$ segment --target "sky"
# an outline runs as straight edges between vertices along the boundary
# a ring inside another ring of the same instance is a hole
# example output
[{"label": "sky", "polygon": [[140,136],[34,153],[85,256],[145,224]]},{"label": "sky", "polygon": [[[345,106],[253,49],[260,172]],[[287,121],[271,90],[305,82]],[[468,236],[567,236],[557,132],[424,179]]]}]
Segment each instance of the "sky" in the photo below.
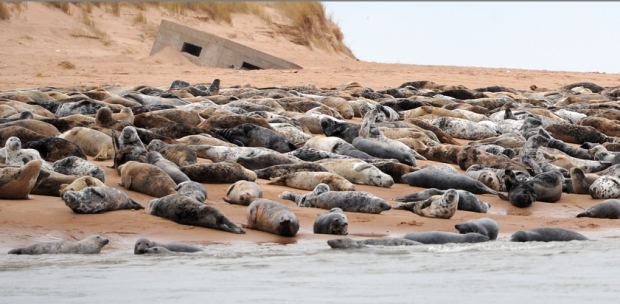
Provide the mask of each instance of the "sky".
[{"label": "sky", "polygon": [[344,42],[358,59],[371,62],[428,65],[450,65],[459,66],[559,71],[620,73],[620,2],[323,2],[327,13],[340,27],[344,35]]}]

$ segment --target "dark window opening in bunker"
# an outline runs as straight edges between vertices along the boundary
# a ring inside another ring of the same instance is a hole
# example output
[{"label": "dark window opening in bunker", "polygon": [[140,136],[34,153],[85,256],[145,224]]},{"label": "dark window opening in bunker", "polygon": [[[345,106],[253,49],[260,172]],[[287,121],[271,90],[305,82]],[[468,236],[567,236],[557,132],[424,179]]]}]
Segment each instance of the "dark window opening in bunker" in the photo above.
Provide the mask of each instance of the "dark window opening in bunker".
[{"label": "dark window opening in bunker", "polygon": [[250,70],[257,70],[262,68],[259,67],[246,62],[243,62],[242,66],[240,67]]},{"label": "dark window opening in bunker", "polygon": [[197,57],[199,57],[202,50],[202,47],[188,43],[185,42],[183,45],[181,52],[185,52]]}]

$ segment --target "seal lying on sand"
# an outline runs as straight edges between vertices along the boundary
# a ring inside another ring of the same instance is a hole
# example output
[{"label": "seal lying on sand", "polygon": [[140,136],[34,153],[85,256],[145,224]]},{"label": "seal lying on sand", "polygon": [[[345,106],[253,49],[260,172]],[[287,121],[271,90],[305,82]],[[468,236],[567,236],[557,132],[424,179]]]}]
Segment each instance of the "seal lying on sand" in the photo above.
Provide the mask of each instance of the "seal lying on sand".
[{"label": "seal lying on sand", "polygon": [[49,254],[93,254],[100,253],[102,247],[109,243],[109,239],[97,235],[93,235],[76,242],[72,241],[42,242],[33,244],[26,247],[13,249],[8,252],[10,254],[26,254],[30,255]]},{"label": "seal lying on sand", "polygon": [[321,183],[315,187],[313,191],[305,195],[301,195],[286,191],[278,196],[282,199],[291,200],[296,202],[301,207],[309,207],[320,208],[330,210],[333,208],[340,208],[344,211],[351,212],[359,212],[364,213],[379,214],[384,211],[390,210],[391,206],[387,204],[384,200],[368,192],[358,191],[330,191],[327,184]]},{"label": "seal lying on sand", "polygon": [[584,212],[578,214],[577,217],[603,218],[612,219],[620,219],[620,200],[614,199],[610,199],[605,201],[598,203],[590,207]]},{"label": "seal lying on sand", "polygon": [[228,197],[222,199],[226,202],[232,204],[237,204],[247,206],[255,200],[255,199],[263,197],[263,192],[259,185],[254,182],[242,180],[236,182],[228,188],[226,195]]},{"label": "seal lying on sand", "polygon": [[396,210],[408,210],[421,216],[436,218],[450,219],[456,212],[459,200],[459,195],[457,191],[453,189],[448,189],[443,195],[439,196],[440,195],[433,196],[426,200],[418,202],[400,203],[393,208]]},{"label": "seal lying on sand", "polygon": [[199,202],[204,203],[208,195],[207,190],[202,184],[196,182],[190,181],[179,183],[175,189],[179,195],[187,196],[193,198]]},{"label": "seal lying on sand", "polygon": [[161,247],[165,248],[170,251],[175,252],[196,252],[203,251],[203,249],[189,244],[179,243],[161,243],[150,240],[146,238],[141,238],[136,241],[134,248],[134,254],[138,255],[139,254],[144,254],[148,248]]},{"label": "seal lying on sand", "polygon": [[260,199],[256,200],[249,205],[247,209],[247,228],[254,229],[288,237],[292,237],[295,236],[299,229],[299,222],[294,213],[289,210],[282,204],[266,199]]},{"label": "seal lying on sand", "polygon": [[341,208],[333,208],[327,213],[317,213],[318,217],[315,221],[313,226],[313,230],[315,234],[325,234],[344,235],[348,235],[348,219]]},{"label": "seal lying on sand", "polygon": [[[463,190],[456,190],[459,196],[458,205],[457,210],[470,211],[470,212],[487,213],[487,212],[491,206],[491,204],[480,201],[475,195],[470,192]],[[431,188],[419,192],[404,196],[393,199],[394,201],[403,202],[423,201],[437,195],[442,195],[448,190],[440,190],[435,188]]]},{"label": "seal lying on sand", "polygon": [[10,167],[0,168],[0,199],[33,199],[29,194],[33,188],[35,188],[42,178],[40,176],[42,164],[42,160],[34,160],[21,167]]},{"label": "seal lying on sand", "polygon": [[484,194],[489,193],[494,195],[498,193],[477,180],[471,178],[463,175],[451,174],[432,167],[429,167],[416,172],[408,173],[401,178],[406,181],[410,186],[428,188],[437,188],[442,190],[446,190],[452,188],[465,190],[475,194]]},{"label": "seal lying on sand", "polygon": [[464,223],[456,224],[455,227],[461,234],[474,233],[479,233],[483,235],[488,236],[490,240],[496,240],[498,233],[499,229],[499,225],[495,220],[488,218],[482,218],[480,219],[470,220]]},{"label": "seal lying on sand", "polygon": [[117,210],[130,209],[139,210],[145,208],[130,198],[124,193],[118,189],[107,187],[88,187],[78,191],[65,191],[61,197],[67,206],[72,209],[75,213],[82,214],[92,214]]},{"label": "seal lying on sand", "polygon": [[180,224],[196,226],[220,230],[237,234],[244,234],[245,230],[232,223],[222,212],[215,208],[201,203],[190,197],[184,196],[177,194],[173,194],[161,198],[152,200],[148,202],[149,212],[153,215],[168,219]]},{"label": "seal lying on sand", "polygon": [[79,158],[75,156],[71,156],[57,161],[52,164],[53,170],[56,172],[67,175],[90,176],[98,179],[103,182],[105,182],[105,171],[100,167],[86,160]]}]

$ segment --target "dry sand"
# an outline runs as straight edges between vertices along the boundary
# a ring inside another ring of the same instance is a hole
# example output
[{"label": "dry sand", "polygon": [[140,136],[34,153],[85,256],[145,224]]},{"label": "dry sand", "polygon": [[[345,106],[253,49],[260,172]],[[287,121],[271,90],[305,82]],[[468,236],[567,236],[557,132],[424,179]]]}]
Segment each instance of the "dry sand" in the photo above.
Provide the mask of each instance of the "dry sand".
[{"label": "dry sand", "polygon": [[[134,25],[132,21],[137,9],[124,8],[120,18],[95,7],[91,16],[97,27],[106,32],[112,42],[106,47],[97,39],[70,36],[82,27],[77,13],[71,16],[38,3],[29,2],[26,11],[8,21],[0,21],[0,37],[4,44],[0,51],[0,90],[49,86],[65,86],[108,83],[147,84],[154,86],[167,86],[177,78],[194,83],[221,79],[222,88],[248,83],[258,87],[280,85],[314,84],[318,87],[332,87],[355,80],[365,87],[380,89],[396,87],[407,81],[429,80],[439,84],[462,85],[471,88],[500,85],[526,90],[531,85],[554,88],[575,82],[588,81],[604,86],[617,86],[620,81],[620,74],[562,72],[500,68],[488,68],[383,64],[359,61],[340,55],[296,45],[274,34],[268,26],[255,16],[233,15],[233,26],[198,20],[190,16],[173,16],[153,8],[145,12],[149,25]],[[149,214],[145,211],[117,211],[94,215],[74,214],[59,197],[35,196],[34,200],[0,200],[0,252],[35,242],[62,239],[79,239],[91,234],[100,234],[112,239],[106,249],[128,249],[139,236],[162,241],[182,241],[200,244],[215,242],[275,242],[290,243],[306,240],[327,240],[335,236],[312,234],[312,226],[317,214],[326,210],[296,207],[294,203],[277,198],[282,191],[307,192],[282,186],[268,186],[265,180],[257,180],[263,189],[265,197],[283,203],[298,216],[301,226],[297,237],[287,238],[248,229],[247,234],[239,235],[198,227],[183,226]],[[564,194],[557,203],[536,202],[532,207],[525,209],[516,208],[492,195],[478,195],[480,199],[493,205],[488,214],[458,211],[451,220],[424,218],[407,211],[391,210],[378,215],[349,213],[349,232],[352,237],[388,236],[401,237],[408,232],[433,230],[456,231],[453,225],[471,219],[490,216],[500,224],[500,238],[508,238],[515,230],[542,227],[559,227],[579,231],[590,237],[620,237],[619,220],[575,218],[576,214],[599,201],[586,195]],[[274,70],[242,71],[196,66],[179,53],[170,49],[149,58],[153,31],[163,18],[216,34],[296,63],[305,68],[300,70]],[[229,185],[206,184],[209,194],[207,204],[215,206],[237,224],[245,224],[246,207],[226,204],[222,199]],[[357,185],[358,190],[371,192],[394,205],[390,199],[423,190],[402,184],[396,184],[390,189]],[[100,162],[92,161],[106,169],[106,185],[121,189],[145,207],[151,197],[117,186],[120,178],[115,171],[106,167],[112,161]],[[63,61],[70,61],[76,69],[65,69],[58,65]],[[419,161],[420,165],[433,162]]]}]

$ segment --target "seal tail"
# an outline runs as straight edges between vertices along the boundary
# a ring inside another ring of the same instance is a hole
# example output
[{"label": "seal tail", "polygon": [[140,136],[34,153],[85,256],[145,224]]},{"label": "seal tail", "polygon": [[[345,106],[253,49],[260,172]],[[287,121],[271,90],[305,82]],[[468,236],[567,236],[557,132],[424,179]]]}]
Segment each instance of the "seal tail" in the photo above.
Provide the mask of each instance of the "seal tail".
[{"label": "seal tail", "polygon": [[17,249],[13,249],[8,252],[8,254],[15,254],[19,255],[23,254],[22,249],[23,248],[15,248]]},{"label": "seal tail", "polygon": [[585,212],[580,213],[576,216],[577,218],[586,217],[590,217],[589,213],[587,212],[589,211],[585,211]]},{"label": "seal tail", "polygon": [[133,199],[129,198],[129,201],[127,205],[128,209],[132,209],[137,210],[145,209],[145,207],[144,207],[135,201]]},{"label": "seal tail", "polygon": [[267,184],[272,185],[285,185],[286,181],[286,177],[278,177],[276,178],[271,178],[269,182],[267,182]]}]

